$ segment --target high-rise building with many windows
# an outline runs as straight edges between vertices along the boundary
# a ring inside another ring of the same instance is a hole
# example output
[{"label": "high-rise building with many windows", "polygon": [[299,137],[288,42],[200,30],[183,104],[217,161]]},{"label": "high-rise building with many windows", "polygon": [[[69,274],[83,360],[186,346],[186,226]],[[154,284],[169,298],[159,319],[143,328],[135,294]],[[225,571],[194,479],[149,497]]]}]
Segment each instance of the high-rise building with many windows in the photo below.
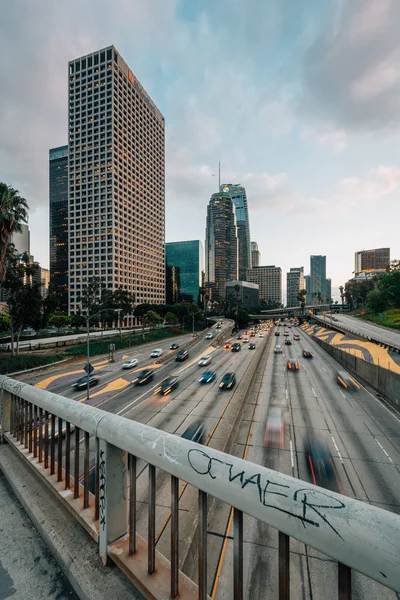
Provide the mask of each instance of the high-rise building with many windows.
[{"label": "high-rise building with many windows", "polygon": [[164,118],[115,48],[111,46],[69,62],[69,309],[72,314],[81,308],[79,298],[88,281],[95,277],[100,277],[108,289],[123,288],[135,294],[137,303],[165,303],[165,151]]},{"label": "high-rise building with many windows", "polygon": [[205,288],[210,292],[211,300],[216,297],[225,297],[226,293],[226,281],[237,280],[238,272],[238,244],[235,211],[235,206],[231,198],[230,194],[223,192],[212,194],[207,210],[206,233],[205,262]]},{"label": "high-rise building with many windows", "polygon": [[330,303],[331,297],[330,281],[326,277],[326,256],[322,255],[310,255],[310,275],[305,278],[307,294],[306,300],[307,304],[313,304]]},{"label": "high-rise building with many windows", "polygon": [[59,301],[58,310],[64,311],[68,311],[68,145],[60,146],[49,150],[49,219],[50,241],[50,281],[57,296]]},{"label": "high-rise building with many windows", "polygon": [[306,289],[304,274],[304,267],[297,268],[290,268],[290,270],[287,274],[287,306],[292,307],[299,306],[300,302],[298,298],[298,294],[300,290]]},{"label": "high-rise building with many windows", "polygon": [[259,266],[247,270],[247,281],[258,284],[259,288],[259,300],[276,304],[280,306],[282,303],[282,269],[273,265],[268,266]]},{"label": "high-rise building with many windows", "polygon": [[[171,242],[166,243],[166,253],[167,273],[174,277],[174,271],[168,268],[173,266],[179,269],[179,301],[199,302],[199,292],[202,281],[202,274],[204,267],[204,251],[203,244],[198,240]],[[174,288],[167,285],[167,290]]]},{"label": "high-rise building with many windows", "polygon": [[390,264],[390,248],[379,248],[377,249],[365,250],[359,251],[355,253],[355,273],[368,272],[386,269]]},{"label": "high-rise building with many windows", "polygon": [[251,242],[251,268],[255,267],[260,266],[261,259],[261,255],[259,250],[258,247],[258,243],[256,242]]},{"label": "high-rise building with many windows", "polygon": [[238,184],[224,184],[220,186],[220,191],[229,194],[235,206],[236,212],[236,217],[238,244],[238,274],[240,280],[245,281],[246,277],[247,269],[252,267],[252,261],[250,235],[250,230],[247,198],[245,188]]}]

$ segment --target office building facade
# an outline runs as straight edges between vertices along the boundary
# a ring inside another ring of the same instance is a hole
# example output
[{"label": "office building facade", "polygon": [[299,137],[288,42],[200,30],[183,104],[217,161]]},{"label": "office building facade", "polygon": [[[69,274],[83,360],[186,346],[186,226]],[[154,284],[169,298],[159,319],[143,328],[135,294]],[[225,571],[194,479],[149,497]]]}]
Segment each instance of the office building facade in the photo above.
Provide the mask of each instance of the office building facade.
[{"label": "office building facade", "polygon": [[376,249],[366,250],[359,251],[355,253],[355,273],[368,272],[378,270],[385,270],[390,264],[390,248],[380,248]]},{"label": "office building facade", "polygon": [[174,304],[181,301],[180,288],[180,269],[174,265],[170,265],[166,264],[166,304]]},{"label": "office building facade", "polygon": [[238,243],[235,211],[235,207],[229,193],[221,192],[212,195],[207,208],[206,235],[205,262],[205,286],[209,294],[211,300],[217,297],[225,297],[226,291],[226,281],[238,280]]},{"label": "office building facade", "polygon": [[331,295],[330,286],[326,277],[326,256],[322,255],[310,255],[310,274],[306,280],[306,291],[307,289],[306,303],[314,305],[319,304],[330,303]]},{"label": "office building facade", "polygon": [[49,150],[49,205],[50,261],[50,281],[53,287],[54,292],[58,298],[58,310],[68,312],[68,144],[60,147],[54,148]]},{"label": "office building facade", "polygon": [[247,273],[247,269],[252,266],[249,217],[248,210],[248,205],[245,187],[238,184],[224,184],[220,186],[220,191],[229,194],[235,206],[236,212],[236,219],[238,243],[238,269],[239,279],[243,281],[246,280]]},{"label": "office building facade", "polygon": [[272,302],[281,305],[282,303],[282,269],[273,265],[267,266],[259,266],[247,270],[247,281],[257,284],[259,287],[259,301],[263,300],[267,302]]},{"label": "office building facade", "polygon": [[8,241],[14,245],[15,250],[17,254],[28,254],[30,257],[30,232],[28,224],[21,223],[21,231],[12,233],[9,237]]},{"label": "office building facade", "polygon": [[165,151],[164,118],[115,48],[111,46],[69,62],[69,216],[69,311],[74,313],[81,309],[79,297],[92,277],[99,277],[109,290],[123,288],[135,294],[137,303],[165,303]]},{"label": "office building facade", "polygon": [[300,305],[300,301],[298,298],[299,291],[306,288],[304,274],[304,267],[297,268],[291,268],[289,272],[287,272],[287,307],[295,307]]},{"label": "office building facade", "polygon": [[204,247],[200,240],[190,240],[192,241],[166,242],[166,260],[167,268],[174,266],[179,269],[180,279],[179,295],[180,301],[199,302],[199,293],[202,282],[202,273],[204,269]]},{"label": "office building facade", "polygon": [[253,268],[259,266],[260,266],[261,259],[261,255],[258,248],[258,243],[256,242],[251,242],[251,267]]},{"label": "office building facade", "polygon": [[228,281],[226,284],[226,298],[232,297],[235,302],[239,302],[245,309],[256,309],[259,305],[259,287],[257,284],[239,280],[237,281]]}]

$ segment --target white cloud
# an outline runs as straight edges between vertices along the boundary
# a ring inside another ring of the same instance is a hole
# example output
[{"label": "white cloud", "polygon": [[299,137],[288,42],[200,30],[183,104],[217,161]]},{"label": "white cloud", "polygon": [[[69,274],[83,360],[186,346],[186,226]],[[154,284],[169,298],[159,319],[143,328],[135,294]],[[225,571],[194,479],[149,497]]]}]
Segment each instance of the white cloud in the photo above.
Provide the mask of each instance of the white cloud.
[{"label": "white cloud", "polygon": [[382,165],[369,171],[363,177],[347,177],[339,181],[336,187],[336,193],[345,200],[355,205],[361,202],[363,203],[370,202],[376,204],[387,196],[389,196],[399,189],[400,185],[400,167],[396,166],[386,166]]},{"label": "white cloud", "polygon": [[321,122],[315,126],[304,126],[302,132],[302,136],[306,139],[316,142],[319,146],[328,148],[329,149],[336,153],[340,153],[346,149],[348,142],[349,134],[343,129],[336,129],[331,125],[325,125]]}]

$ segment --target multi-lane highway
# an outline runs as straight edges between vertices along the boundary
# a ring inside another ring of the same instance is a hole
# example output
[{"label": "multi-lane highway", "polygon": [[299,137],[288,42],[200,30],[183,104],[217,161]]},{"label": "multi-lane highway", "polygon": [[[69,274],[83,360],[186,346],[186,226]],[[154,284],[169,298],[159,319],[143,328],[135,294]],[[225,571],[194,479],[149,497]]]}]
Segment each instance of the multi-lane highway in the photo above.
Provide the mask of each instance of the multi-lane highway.
[{"label": "multi-lane highway", "polygon": [[332,324],[344,329],[361,337],[369,338],[392,346],[396,348],[400,348],[400,331],[398,331],[383,327],[374,324],[348,315],[338,314],[331,315],[325,314],[326,322],[330,323],[332,317]]},{"label": "multi-lane highway", "polygon": [[[347,495],[400,514],[400,419],[382,404],[373,392],[362,387],[356,394],[338,386],[335,376],[339,365],[299,329],[288,329],[292,345],[284,347],[284,354],[273,354],[274,343],[283,343],[283,325],[279,337],[273,338],[266,363],[261,365],[255,386],[248,398],[248,408],[233,453],[248,460],[305,480],[323,485]],[[244,523],[244,548],[245,598],[253,599],[267,597],[278,597],[278,532],[245,516]],[[291,539],[291,598],[337,598],[337,565],[327,557]],[[209,592],[212,598],[232,598],[232,566],[233,562],[232,533],[229,508],[217,503],[209,525],[209,549],[214,562],[209,571]],[[306,462],[306,438],[321,441],[331,457],[333,465],[330,480],[326,481],[316,465],[314,473]],[[367,599],[399,598],[395,593],[359,574],[353,574],[353,597]],[[300,371],[292,372],[287,370],[287,359],[298,361]],[[303,359],[302,351],[309,348],[315,356],[311,359]],[[293,340],[293,332],[300,333],[300,341]],[[281,412],[282,428],[278,422]]]}]

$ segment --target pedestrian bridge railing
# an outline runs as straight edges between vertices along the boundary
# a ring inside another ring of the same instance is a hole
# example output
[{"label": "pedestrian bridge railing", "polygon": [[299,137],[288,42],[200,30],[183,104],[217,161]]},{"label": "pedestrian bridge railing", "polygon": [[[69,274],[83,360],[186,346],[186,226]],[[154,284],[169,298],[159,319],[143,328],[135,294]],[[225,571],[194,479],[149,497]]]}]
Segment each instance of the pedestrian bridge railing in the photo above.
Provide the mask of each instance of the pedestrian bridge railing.
[{"label": "pedestrian bridge railing", "polygon": [[[179,437],[0,375],[2,438],[16,449],[96,540],[103,563],[110,557],[148,598],[207,598],[207,507],[212,496],[233,507],[233,587],[235,600],[243,598],[243,513],[247,514],[279,531],[278,589],[280,600],[290,599],[290,541],[291,537],[323,553],[338,562],[338,598],[351,599],[351,569],[355,570],[395,590],[400,590],[400,516],[395,514]],[[198,581],[193,582],[179,570],[179,481],[186,482],[198,490],[198,517],[196,531],[198,538]],[[169,473],[171,480],[170,561],[156,550],[156,469]],[[148,463],[147,540],[137,534],[137,477],[139,460]],[[95,487],[93,495],[90,490],[90,455],[94,456]]]}]

